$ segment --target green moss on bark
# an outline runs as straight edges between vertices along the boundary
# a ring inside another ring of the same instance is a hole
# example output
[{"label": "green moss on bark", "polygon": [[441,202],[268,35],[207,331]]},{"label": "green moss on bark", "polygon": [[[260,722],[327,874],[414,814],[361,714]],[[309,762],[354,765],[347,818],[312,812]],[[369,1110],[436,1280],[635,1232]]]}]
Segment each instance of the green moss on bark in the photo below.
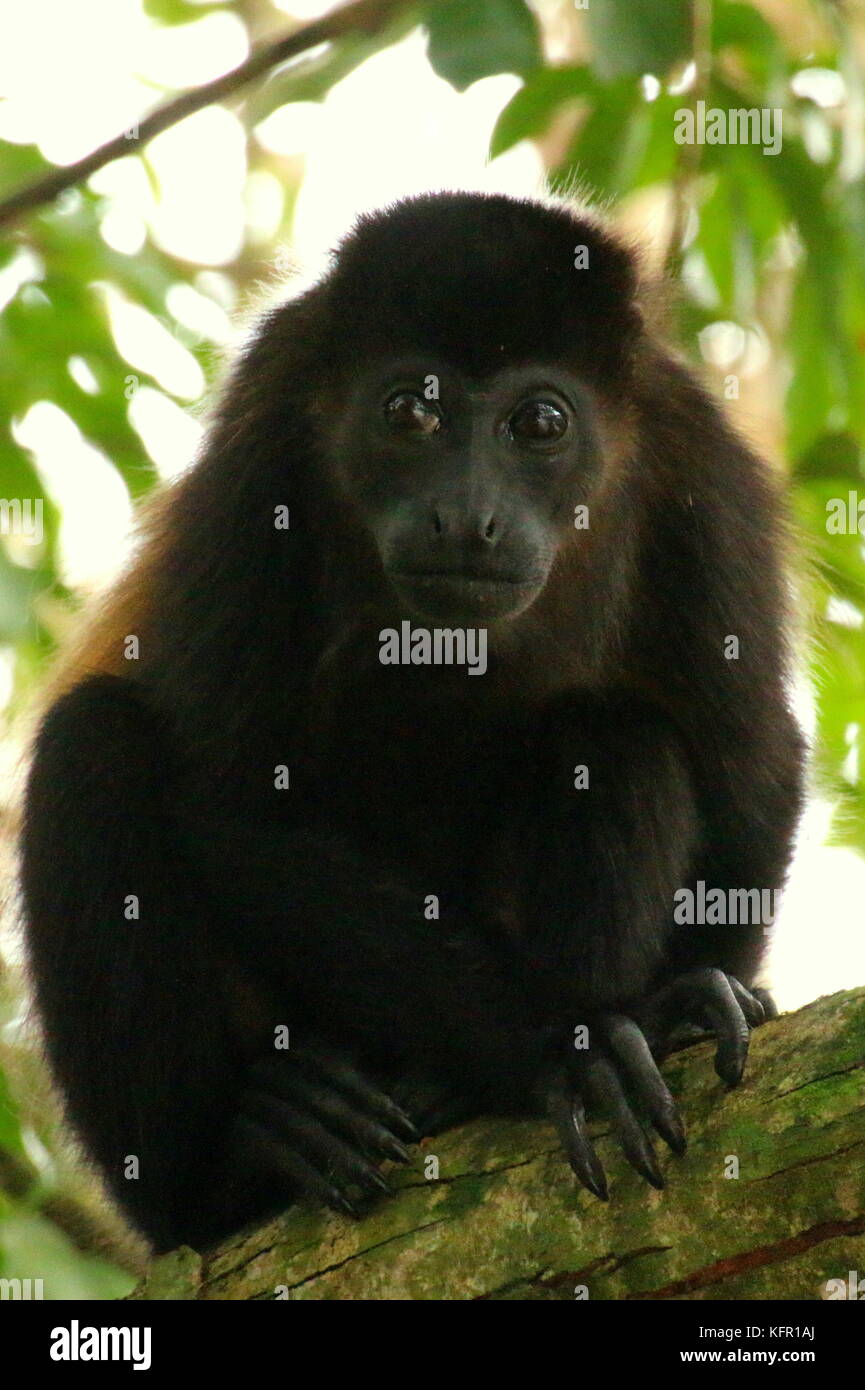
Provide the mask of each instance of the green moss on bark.
[{"label": "green moss on bark", "polygon": [[[610,1177],[610,1202],[604,1205],[577,1187],[550,1128],[541,1122],[481,1120],[421,1145],[415,1165],[390,1171],[396,1193],[377,1202],[358,1224],[300,1209],[232,1241],[190,1269],[189,1283],[153,1280],[142,1297],[223,1299],[404,1300],[573,1300],[582,1287],[592,1299],[692,1298],[809,1300],[823,1297],[826,1281],[865,1267],[865,990],[832,995],[762,1028],[754,1035],[746,1077],[738,1090],[728,1093],[714,1073],[709,1044],[671,1058],[664,1071],[688,1125],[689,1149],[682,1160],[658,1149],[668,1188],[655,1193],[627,1167],[604,1128],[596,1129],[598,1153]],[[438,1181],[425,1180],[424,1160],[433,1154],[440,1160]]]}]

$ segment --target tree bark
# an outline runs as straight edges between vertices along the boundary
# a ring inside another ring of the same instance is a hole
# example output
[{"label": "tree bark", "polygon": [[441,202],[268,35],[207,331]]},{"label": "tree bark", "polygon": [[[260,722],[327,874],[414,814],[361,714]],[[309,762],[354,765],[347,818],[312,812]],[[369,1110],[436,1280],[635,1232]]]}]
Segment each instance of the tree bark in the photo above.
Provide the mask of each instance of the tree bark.
[{"label": "tree bark", "polygon": [[611,1181],[608,1205],[578,1188],[550,1128],[541,1121],[481,1120],[421,1144],[413,1168],[391,1167],[394,1195],[377,1201],[359,1223],[298,1208],[204,1257],[184,1249],[156,1261],[135,1299],[490,1300],[765,1299],[808,1300],[844,1296],[828,1280],[848,1281],[848,1271],[865,1272],[865,989],[831,995],[756,1031],[744,1081],[729,1094],[713,1072],[713,1048],[705,1043],[670,1058],[663,1071],[686,1119],[690,1144],[684,1159],[662,1152],[666,1191],[655,1192],[627,1167],[603,1125],[596,1128],[598,1153]]}]

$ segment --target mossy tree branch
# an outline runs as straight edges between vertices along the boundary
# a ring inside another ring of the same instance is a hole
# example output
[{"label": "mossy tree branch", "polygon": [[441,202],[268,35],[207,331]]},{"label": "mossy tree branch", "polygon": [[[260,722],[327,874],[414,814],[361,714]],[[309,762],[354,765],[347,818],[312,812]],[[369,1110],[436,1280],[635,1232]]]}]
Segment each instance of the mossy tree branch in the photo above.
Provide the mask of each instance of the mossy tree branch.
[{"label": "mossy tree branch", "polygon": [[[656,1193],[627,1167],[601,1126],[597,1149],[611,1179],[611,1201],[605,1206],[577,1188],[550,1128],[540,1122],[482,1120],[422,1144],[414,1168],[392,1170],[395,1196],[378,1201],[359,1223],[298,1209],[202,1258],[184,1250],[158,1260],[138,1298],[372,1300],[573,1300],[581,1286],[591,1299],[820,1299],[827,1282],[865,1266],[865,989],[828,996],[757,1031],[743,1085],[728,1094],[713,1072],[711,1046],[704,1044],[671,1058],[663,1070],[688,1122],[689,1151],[680,1161],[665,1153],[666,1191]],[[438,1159],[438,1180],[426,1177],[432,1155]]]}]

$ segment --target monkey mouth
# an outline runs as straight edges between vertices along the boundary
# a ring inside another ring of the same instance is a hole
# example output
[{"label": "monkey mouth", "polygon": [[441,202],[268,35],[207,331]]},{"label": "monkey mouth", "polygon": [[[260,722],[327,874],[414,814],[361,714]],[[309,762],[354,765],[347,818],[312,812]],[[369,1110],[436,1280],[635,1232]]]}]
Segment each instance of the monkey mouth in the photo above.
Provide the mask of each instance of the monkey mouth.
[{"label": "monkey mouth", "polygon": [[441,620],[483,623],[515,616],[529,606],[544,585],[541,578],[521,578],[495,572],[483,572],[475,570],[441,570],[437,571],[389,571],[389,578],[398,595],[420,616]]}]

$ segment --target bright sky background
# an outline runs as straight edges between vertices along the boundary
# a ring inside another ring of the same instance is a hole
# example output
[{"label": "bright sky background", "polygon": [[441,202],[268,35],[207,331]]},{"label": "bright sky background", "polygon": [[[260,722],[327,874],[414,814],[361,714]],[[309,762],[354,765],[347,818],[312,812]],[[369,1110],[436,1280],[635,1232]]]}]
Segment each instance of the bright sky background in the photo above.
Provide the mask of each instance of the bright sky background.
[{"label": "bright sky background", "polygon": [[[507,75],[481,81],[461,95],[434,74],[425,59],[423,37],[415,35],[366,63],[330,92],[325,102],[283,108],[260,126],[257,135],[268,149],[287,156],[305,156],[306,169],[287,258],[311,271],[360,211],[409,192],[444,186],[486,187],[526,194],[539,188],[543,169],[534,147],[522,145],[487,167],[485,158],[493,123],[519,81]],[[0,94],[0,138],[37,142],[48,159],[66,164],[124,128],[170,91],[200,83],[238,64],[248,52],[245,29],[232,14],[206,15],[185,31],[155,29],[132,0],[0,0]],[[166,250],[202,266],[196,289],[178,283],[167,306],[190,330],[215,343],[230,344],[238,335],[233,286],[220,270],[236,256],[249,223],[262,250],[262,282],[272,281],[286,258],[270,239],[283,211],[280,181],[264,171],[247,187],[243,131],[232,113],[210,108],[158,137],[148,149],[162,195],[158,199],[136,160],[119,161],[96,176],[92,186],[112,197],[101,231],[108,244],[132,255],[143,243],[146,226]],[[806,819],[770,970],[781,1006],[790,1008],[830,990],[865,982],[865,862],[850,851],[822,847],[831,808],[818,800]],[[16,439],[32,451],[46,485],[63,508],[62,554],[65,577],[84,589],[99,587],[115,572],[125,552],[130,511],[126,490],[109,464],[56,404],[37,402],[15,426]],[[117,349],[132,369],[153,373],[159,387],[141,390],[132,405],[132,421],[162,474],[168,478],[190,460],[200,431],[194,408],[202,392],[203,376],[194,355],[158,320],[105,286]],[[21,280],[38,283],[39,268],[22,259],[0,278],[0,307]],[[285,12],[304,20],[328,7],[294,0]],[[85,383],[86,367],[72,356],[68,369]]]}]

